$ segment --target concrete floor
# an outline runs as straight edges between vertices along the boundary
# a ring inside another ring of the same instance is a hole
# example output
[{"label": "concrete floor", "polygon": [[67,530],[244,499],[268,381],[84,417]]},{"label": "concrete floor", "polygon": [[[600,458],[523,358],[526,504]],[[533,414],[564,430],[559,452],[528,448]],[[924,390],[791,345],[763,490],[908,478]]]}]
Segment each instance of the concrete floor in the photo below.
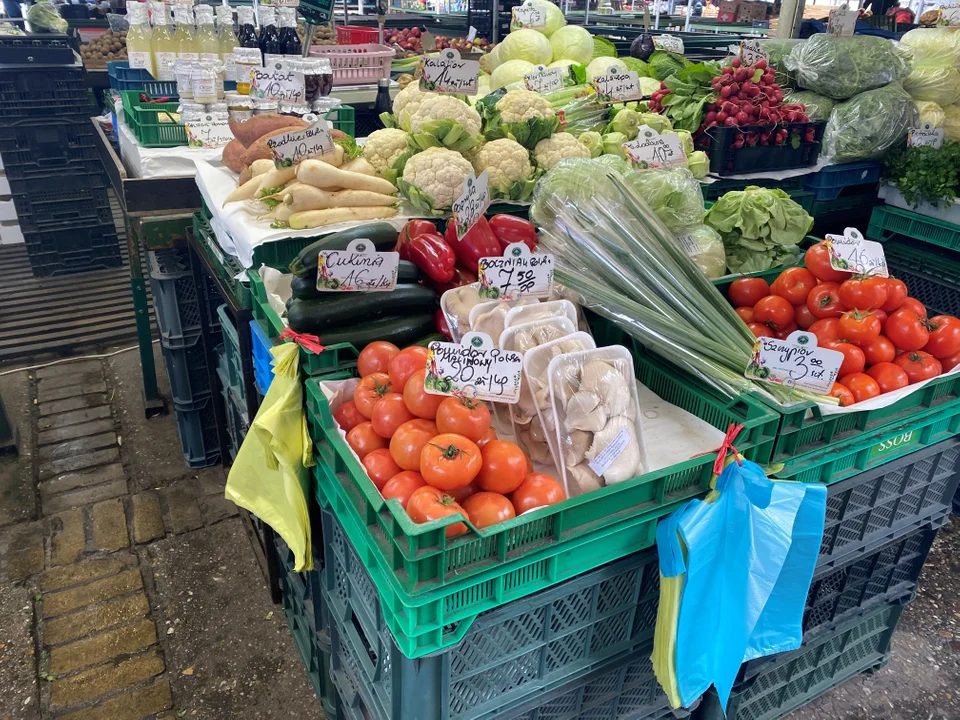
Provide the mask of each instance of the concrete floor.
[{"label": "concrete floor", "polygon": [[[272,605],[250,543],[238,517],[222,512],[211,515],[201,499],[202,525],[185,531],[171,531],[169,520],[163,537],[130,547],[139,562],[165,668],[161,676],[169,682],[173,704],[164,712],[128,717],[225,719],[272,718],[321,719],[323,715],[304,674],[280,608]],[[937,539],[922,577],[917,599],[909,606],[894,637],[891,664],[875,674],[858,677],[789,716],[793,720],[826,720],[830,718],[909,720],[960,720],[960,525],[954,517]],[[191,484],[216,490],[225,480],[221,469],[190,471],[183,465],[173,415],[144,421],[137,353],[125,353],[109,359],[105,365],[111,405],[119,419],[123,462],[131,496]],[[51,710],[42,670],[45,660],[38,632],[42,619],[36,608],[41,575],[12,582],[0,575],[0,720],[28,720],[60,717],[63,712]],[[5,548],[3,541],[17,529],[45,521],[31,463],[31,425],[36,419],[31,386],[24,372],[0,377],[0,390],[12,419],[25,430],[24,455],[0,460],[0,555]],[[158,349],[157,360],[163,392],[168,393]]]}]

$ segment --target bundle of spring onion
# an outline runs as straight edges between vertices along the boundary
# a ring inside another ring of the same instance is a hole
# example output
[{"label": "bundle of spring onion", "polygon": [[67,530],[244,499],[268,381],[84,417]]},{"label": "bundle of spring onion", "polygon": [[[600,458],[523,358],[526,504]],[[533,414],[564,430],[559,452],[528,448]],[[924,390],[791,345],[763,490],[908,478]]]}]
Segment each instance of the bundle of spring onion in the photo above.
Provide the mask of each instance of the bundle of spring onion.
[{"label": "bundle of spring onion", "polygon": [[621,172],[616,164],[597,159],[565,159],[548,172],[537,186],[530,215],[541,231],[541,248],[555,255],[555,280],[580,294],[584,305],[619,325],[648,348],[681,367],[733,399],[745,392],[758,392],[782,404],[807,400],[829,403],[836,399],[775,385],[757,383],[744,377],[756,338],[633,187],[631,179],[639,174],[634,171]]},{"label": "bundle of spring onion", "polygon": [[561,130],[577,135],[587,131],[601,131],[609,121],[610,112],[609,107],[598,102],[594,88],[589,85],[572,85],[555,91],[543,94],[561,118]]}]

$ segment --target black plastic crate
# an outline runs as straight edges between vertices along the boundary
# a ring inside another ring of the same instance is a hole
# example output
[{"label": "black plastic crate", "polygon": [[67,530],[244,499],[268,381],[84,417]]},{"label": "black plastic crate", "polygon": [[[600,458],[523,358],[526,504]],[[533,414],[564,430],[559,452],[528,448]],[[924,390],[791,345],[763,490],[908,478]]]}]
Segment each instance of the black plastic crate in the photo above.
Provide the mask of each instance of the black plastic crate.
[{"label": "black plastic crate", "polygon": [[0,67],[0,119],[9,120],[20,118],[46,118],[58,115],[91,115],[91,97],[86,85],[86,72],[82,66],[26,66]]},{"label": "black plastic crate", "polygon": [[201,468],[217,464],[220,456],[219,438],[217,430],[214,406],[215,396],[209,395],[195,403],[181,404],[174,401],[174,407],[177,426],[185,461],[190,468]]},{"label": "black plastic crate", "polygon": [[[778,125],[752,125],[736,127],[724,127],[716,126],[706,130],[697,145],[697,149],[705,150],[710,160],[710,172],[721,176],[745,173],[759,172],[807,167],[815,165],[819,156],[826,121],[802,123],[786,123]],[[733,147],[738,133],[776,131],[782,129],[789,131],[786,145]],[[796,129],[800,132],[801,142],[795,149],[791,144],[791,136]],[[803,136],[808,128],[814,129],[814,142],[802,142]]]},{"label": "black plastic crate", "polygon": [[65,224],[63,228],[32,232],[24,231],[24,239],[34,276],[40,277],[72,274],[94,270],[119,267],[123,264],[115,226],[112,219],[109,223],[90,225]]},{"label": "black plastic crate", "polygon": [[165,367],[169,381],[173,400],[182,405],[194,404],[211,394],[211,381],[206,355],[199,331],[184,338],[178,347],[169,347],[161,338],[161,346]]},{"label": "black plastic crate", "polygon": [[179,348],[195,344],[201,330],[201,311],[198,291],[191,268],[187,247],[173,247],[165,249],[147,252],[147,263],[157,323],[164,345],[168,348]]},{"label": "black plastic crate", "polygon": [[[70,66],[75,62],[74,50],[79,51],[79,37],[75,35],[76,31],[71,29],[70,36],[57,33],[31,33],[27,35],[0,35],[0,65],[16,65],[25,66],[47,65]],[[47,66],[46,70],[53,69]]]},{"label": "black plastic crate", "polygon": [[62,176],[85,176],[104,172],[95,145],[92,122],[88,118],[45,118],[43,122],[34,121],[0,122],[0,149],[6,174],[12,182],[24,179],[38,179],[54,177],[62,182],[70,182]]},{"label": "black plastic crate", "polygon": [[75,224],[87,225],[96,224],[108,224],[113,222],[113,215],[105,188],[78,186],[68,179],[65,183],[62,179],[55,183],[47,183],[46,189],[29,193],[13,193],[13,199],[21,229],[24,233],[58,229]]}]

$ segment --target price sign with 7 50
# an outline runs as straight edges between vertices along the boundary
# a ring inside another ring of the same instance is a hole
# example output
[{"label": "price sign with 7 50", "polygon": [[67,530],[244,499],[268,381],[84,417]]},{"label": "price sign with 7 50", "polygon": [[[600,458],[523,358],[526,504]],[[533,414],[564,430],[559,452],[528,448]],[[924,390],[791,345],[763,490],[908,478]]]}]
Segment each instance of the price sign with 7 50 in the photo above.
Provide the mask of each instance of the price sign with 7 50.
[{"label": "price sign with 7 50", "polygon": [[514,243],[506,247],[502,256],[480,258],[478,271],[480,286],[478,293],[481,298],[497,300],[511,300],[521,297],[548,297],[551,291],[554,271],[554,256],[550,254],[532,254],[524,243]]}]

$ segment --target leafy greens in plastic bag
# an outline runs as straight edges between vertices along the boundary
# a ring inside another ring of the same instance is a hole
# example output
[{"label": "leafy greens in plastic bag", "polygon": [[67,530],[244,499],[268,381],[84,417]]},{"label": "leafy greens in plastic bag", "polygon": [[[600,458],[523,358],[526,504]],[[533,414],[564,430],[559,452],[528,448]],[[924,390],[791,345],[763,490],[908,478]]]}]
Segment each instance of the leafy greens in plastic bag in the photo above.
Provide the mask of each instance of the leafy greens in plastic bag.
[{"label": "leafy greens in plastic bag", "polygon": [[935,102],[942,106],[956,103],[960,96],[960,71],[951,66],[917,66],[903,82],[903,88],[917,101],[926,101]]},{"label": "leafy greens in plastic bag", "polygon": [[801,253],[798,246],[813,226],[813,218],[783,190],[751,186],[742,191],[728,192],[719,199],[706,215],[705,223],[716,230],[723,239],[729,272],[738,273],[762,271],[796,261]]},{"label": "leafy greens in plastic bag", "polygon": [[893,41],[873,36],[836,37],[825,34],[817,34],[795,47],[789,56],[783,60],[787,68],[796,72],[800,87],[811,90],[836,100],[845,100],[865,91],[903,80],[910,72],[912,65],[909,51],[898,49]]},{"label": "leafy greens in plastic bag", "polygon": [[68,28],[68,24],[66,20],[60,17],[56,7],[52,2],[38,2],[30,7],[27,12],[26,19],[30,24],[34,31],[50,31],[60,33],[65,33]]},{"label": "leafy greens in plastic bag", "polygon": [[909,128],[914,127],[916,111],[910,96],[897,84],[893,83],[884,87],[862,93],[835,107],[832,112],[824,134],[823,156],[834,163],[841,163],[880,158],[892,147],[904,139]]},{"label": "leafy greens in plastic bag", "polygon": [[909,49],[916,64],[952,66],[960,65],[960,33],[942,28],[917,28],[904,34],[900,41],[900,47]]},{"label": "leafy greens in plastic bag", "polygon": [[688,168],[677,167],[653,169],[629,173],[625,176],[626,182],[640,194],[665,226],[675,232],[683,228],[688,228],[701,224],[704,216],[704,203],[699,183]]},{"label": "leafy greens in plastic bag", "polygon": [[811,91],[793,91],[788,93],[784,99],[784,103],[799,103],[805,106],[806,113],[811,121],[827,121],[836,101]]}]

